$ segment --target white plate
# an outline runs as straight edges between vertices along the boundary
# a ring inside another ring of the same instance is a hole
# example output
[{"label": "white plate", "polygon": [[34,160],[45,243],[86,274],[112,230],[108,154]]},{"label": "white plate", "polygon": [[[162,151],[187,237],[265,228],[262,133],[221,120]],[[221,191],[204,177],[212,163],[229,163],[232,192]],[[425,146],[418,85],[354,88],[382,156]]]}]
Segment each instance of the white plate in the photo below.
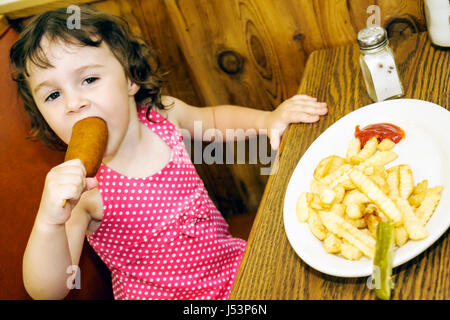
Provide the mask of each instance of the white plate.
[{"label": "white plate", "polygon": [[438,105],[425,101],[410,99],[399,99],[375,103],[356,110],[341,118],[318,137],[304,154],[297,165],[290,179],[286,192],[284,202],[284,225],[289,242],[299,257],[311,267],[326,274],[342,277],[360,277],[369,276],[372,272],[372,261],[364,257],[357,261],[349,261],[337,255],[326,253],[321,242],[310,231],[307,223],[298,222],[296,215],[296,202],[299,194],[304,191],[309,192],[314,170],[321,159],[333,154],[345,157],[349,141],[353,138],[356,125],[364,126],[375,123],[388,122],[401,127],[405,132],[406,137],[399,142],[393,149],[398,155],[397,159],[386,166],[386,168],[402,163],[409,164],[412,168],[415,184],[427,178],[430,186],[442,185],[444,187],[439,204],[426,226],[429,233],[428,237],[419,241],[410,240],[403,246],[395,251],[393,266],[398,266],[417,256],[435,242],[448,229],[450,222],[450,112]]}]

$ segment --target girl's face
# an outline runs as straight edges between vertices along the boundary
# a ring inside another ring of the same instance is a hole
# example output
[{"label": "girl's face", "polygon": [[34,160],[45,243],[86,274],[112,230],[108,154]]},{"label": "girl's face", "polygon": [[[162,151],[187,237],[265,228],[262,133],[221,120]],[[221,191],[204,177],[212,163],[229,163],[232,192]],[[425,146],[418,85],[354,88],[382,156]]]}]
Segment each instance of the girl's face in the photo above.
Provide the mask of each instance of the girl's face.
[{"label": "girl's face", "polygon": [[140,87],[127,79],[122,66],[104,42],[99,47],[79,46],[57,42],[51,42],[44,37],[41,44],[47,58],[53,67],[41,68],[31,63],[28,64],[29,75],[28,84],[37,106],[44,118],[57,135],[67,144],[70,139],[73,125],[78,121],[86,117],[95,116],[103,118],[107,122],[109,136],[105,156],[111,155],[117,151],[127,132],[128,126],[136,109],[134,95]]}]

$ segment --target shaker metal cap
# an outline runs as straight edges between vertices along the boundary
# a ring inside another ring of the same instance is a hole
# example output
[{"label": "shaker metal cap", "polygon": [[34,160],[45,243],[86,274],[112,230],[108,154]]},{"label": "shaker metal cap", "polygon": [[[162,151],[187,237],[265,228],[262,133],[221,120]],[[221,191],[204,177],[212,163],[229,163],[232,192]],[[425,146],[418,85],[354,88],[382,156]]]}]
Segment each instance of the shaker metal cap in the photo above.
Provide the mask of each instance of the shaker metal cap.
[{"label": "shaker metal cap", "polygon": [[358,43],[361,50],[368,50],[376,48],[386,43],[387,39],[387,33],[385,29],[379,26],[369,26],[359,31],[357,38]]}]

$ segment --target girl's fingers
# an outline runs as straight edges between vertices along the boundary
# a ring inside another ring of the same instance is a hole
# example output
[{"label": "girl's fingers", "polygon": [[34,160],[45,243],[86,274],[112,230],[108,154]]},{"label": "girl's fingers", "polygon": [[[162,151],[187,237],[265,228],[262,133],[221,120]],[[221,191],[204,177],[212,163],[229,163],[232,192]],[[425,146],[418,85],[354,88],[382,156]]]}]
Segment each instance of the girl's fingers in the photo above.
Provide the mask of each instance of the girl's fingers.
[{"label": "girl's fingers", "polygon": [[73,172],[71,173],[79,172],[80,169],[84,176],[86,176],[86,170],[80,159],[74,159],[62,163],[53,169],[59,170],[63,170],[67,172]]},{"label": "girl's fingers", "polygon": [[324,102],[306,101],[296,101],[292,103],[292,106],[309,106],[317,108],[326,108],[327,106],[328,105]]},{"label": "girl's fingers", "polygon": [[291,112],[290,117],[291,122],[300,122],[309,123],[316,122],[320,119],[319,115],[315,114],[311,114],[302,112]]},{"label": "girl's fingers", "polygon": [[63,199],[72,200],[78,200],[83,190],[80,186],[72,184],[60,184],[59,187],[59,192],[61,195]]},{"label": "girl's fingers", "polygon": [[84,177],[80,183],[76,182],[77,178],[73,177],[68,177],[74,179],[67,182],[61,181],[58,186],[59,191],[63,198],[63,199],[71,201],[75,201],[75,205],[85,191],[88,191],[97,187],[98,186],[98,182],[96,178],[88,178],[84,179]]},{"label": "girl's fingers", "polygon": [[86,183],[86,181],[85,177],[80,175],[80,174],[65,173],[59,177],[58,182],[58,183],[63,184],[71,184],[80,185],[84,187]]},{"label": "girl's fingers", "polygon": [[59,175],[70,174],[74,174],[82,176],[85,176],[86,172],[84,168],[82,168],[75,166],[68,166],[64,167],[55,167],[53,170],[53,172],[57,173]]},{"label": "girl's fingers", "polygon": [[325,115],[328,111],[327,107],[325,105],[321,105],[317,106],[318,105],[314,105],[306,104],[308,105],[303,104],[302,105],[298,105],[292,106],[291,112],[302,112],[307,113],[313,115]]},{"label": "girl's fingers", "polygon": [[89,190],[96,188],[98,186],[98,182],[96,178],[94,177],[92,178],[86,178],[86,189]]}]

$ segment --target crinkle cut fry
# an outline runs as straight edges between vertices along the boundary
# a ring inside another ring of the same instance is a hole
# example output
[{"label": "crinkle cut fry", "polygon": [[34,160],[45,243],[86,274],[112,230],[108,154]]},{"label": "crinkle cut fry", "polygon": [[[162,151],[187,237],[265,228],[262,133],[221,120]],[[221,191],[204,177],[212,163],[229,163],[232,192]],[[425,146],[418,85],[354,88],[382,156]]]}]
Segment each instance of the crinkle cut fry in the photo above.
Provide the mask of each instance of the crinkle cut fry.
[{"label": "crinkle cut fry", "polygon": [[363,252],[368,258],[373,258],[375,250],[375,240],[362,232],[339,216],[332,212],[320,211],[319,214],[323,224],[329,231],[344,239],[357,248]]},{"label": "crinkle cut fry", "polygon": [[402,215],[401,213],[393,201],[381,191],[381,189],[369,178],[357,169],[352,169],[349,174],[349,176],[352,181],[365,195],[371,199],[378,208],[390,219],[394,222],[395,226],[400,226],[402,222]]}]

